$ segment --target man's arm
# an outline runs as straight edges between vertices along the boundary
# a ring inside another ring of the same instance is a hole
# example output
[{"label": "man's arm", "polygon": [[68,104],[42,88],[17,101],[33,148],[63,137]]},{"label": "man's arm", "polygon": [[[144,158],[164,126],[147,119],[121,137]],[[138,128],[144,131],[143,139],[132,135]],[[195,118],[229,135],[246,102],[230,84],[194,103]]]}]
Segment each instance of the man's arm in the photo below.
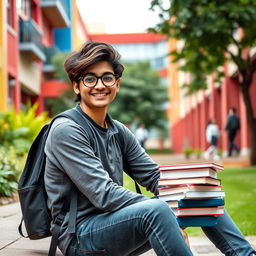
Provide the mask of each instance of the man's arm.
[{"label": "man's arm", "polygon": [[109,176],[108,172],[104,169],[100,159],[95,155],[93,149],[90,145],[88,136],[84,132],[77,124],[67,122],[57,125],[52,133],[51,139],[52,151],[54,158],[58,161],[60,170],[66,173],[82,194],[88,198],[94,206],[104,211],[114,211],[137,202],[148,200],[148,198],[126,189],[114,182]]}]

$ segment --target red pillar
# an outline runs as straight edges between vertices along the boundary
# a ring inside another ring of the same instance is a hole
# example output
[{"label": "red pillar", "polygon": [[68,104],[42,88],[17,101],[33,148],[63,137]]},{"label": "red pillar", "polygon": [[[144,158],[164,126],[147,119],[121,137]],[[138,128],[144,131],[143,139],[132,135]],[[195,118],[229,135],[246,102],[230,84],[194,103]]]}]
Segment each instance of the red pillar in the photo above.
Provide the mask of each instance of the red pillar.
[{"label": "red pillar", "polygon": [[222,150],[226,151],[227,153],[228,148],[228,144],[227,133],[225,130],[226,121],[227,117],[228,109],[228,88],[227,84],[228,84],[227,78],[225,78],[222,84],[221,104],[221,118],[222,134],[221,138],[222,146]]}]

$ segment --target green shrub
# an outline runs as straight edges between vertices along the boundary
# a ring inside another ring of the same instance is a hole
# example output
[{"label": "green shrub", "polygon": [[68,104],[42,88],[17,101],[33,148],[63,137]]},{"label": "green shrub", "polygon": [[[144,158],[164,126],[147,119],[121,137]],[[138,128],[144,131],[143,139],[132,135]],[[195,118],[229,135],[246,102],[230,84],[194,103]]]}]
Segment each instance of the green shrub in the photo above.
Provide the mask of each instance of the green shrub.
[{"label": "green shrub", "polygon": [[196,148],[195,150],[194,148],[194,152],[195,154],[197,159],[200,159],[201,156],[203,152],[202,153],[202,149],[198,148]]},{"label": "green shrub", "polygon": [[29,149],[32,142],[35,138],[44,124],[48,122],[47,112],[43,112],[37,115],[37,111],[38,105],[36,104],[30,107],[30,105],[27,110],[21,110],[19,114],[16,113],[15,110],[7,112],[0,113],[0,145],[4,146],[7,148],[14,147],[15,151],[18,155],[22,155],[26,153]]},{"label": "green shrub", "polygon": [[189,147],[185,147],[183,150],[183,152],[185,155],[186,159],[189,159],[191,154],[193,153],[193,149]]},{"label": "green shrub", "polygon": [[0,197],[4,197],[2,196],[8,197],[12,196],[13,192],[17,191],[17,182],[20,174],[25,162],[25,155],[22,157],[17,157],[17,155],[15,151],[12,147],[8,150],[7,150],[2,147],[0,147]]}]

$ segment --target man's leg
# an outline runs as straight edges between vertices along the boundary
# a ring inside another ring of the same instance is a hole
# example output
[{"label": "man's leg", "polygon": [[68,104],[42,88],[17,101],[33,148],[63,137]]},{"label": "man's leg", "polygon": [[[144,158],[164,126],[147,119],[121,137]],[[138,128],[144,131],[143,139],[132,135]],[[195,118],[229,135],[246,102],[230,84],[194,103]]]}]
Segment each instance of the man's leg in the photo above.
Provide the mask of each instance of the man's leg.
[{"label": "man's leg", "polygon": [[234,147],[235,132],[232,130],[230,130],[228,134],[229,146],[228,156],[231,157],[232,155],[232,151]]},{"label": "man's leg", "polygon": [[112,256],[138,255],[152,248],[153,248],[157,255],[166,256],[190,256],[192,254],[185,241],[181,233],[175,216],[166,203],[158,199],[151,199],[125,207],[115,212],[109,213],[105,213],[94,216],[85,221],[79,228],[77,232],[77,241],[74,246],[84,250],[106,250],[107,253]]},{"label": "man's leg", "polygon": [[202,229],[207,236],[224,255],[229,256],[249,256],[254,255],[255,251],[244,237],[240,231],[230,217],[226,211],[224,215],[218,217],[218,222],[217,226],[213,227],[206,227],[202,228]]}]

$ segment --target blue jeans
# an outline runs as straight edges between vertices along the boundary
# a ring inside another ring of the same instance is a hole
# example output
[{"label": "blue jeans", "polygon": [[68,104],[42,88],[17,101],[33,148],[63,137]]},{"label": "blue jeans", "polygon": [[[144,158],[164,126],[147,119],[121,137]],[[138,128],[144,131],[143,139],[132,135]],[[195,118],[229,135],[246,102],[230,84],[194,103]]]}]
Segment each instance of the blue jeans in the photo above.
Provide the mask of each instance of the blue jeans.
[{"label": "blue jeans", "polygon": [[[115,212],[101,214],[93,216],[88,219],[78,228],[77,235],[77,239],[74,239],[67,253],[68,256],[100,256],[107,255],[116,256],[139,255],[153,248],[157,255],[164,256],[190,256],[192,253],[186,244],[184,239],[181,233],[175,216],[166,203],[158,199],[153,199],[131,205],[123,208]],[[249,256],[254,252],[249,243],[244,238],[227,214],[220,217],[218,226],[203,229],[206,234],[221,251],[227,255],[232,255]]]}]

